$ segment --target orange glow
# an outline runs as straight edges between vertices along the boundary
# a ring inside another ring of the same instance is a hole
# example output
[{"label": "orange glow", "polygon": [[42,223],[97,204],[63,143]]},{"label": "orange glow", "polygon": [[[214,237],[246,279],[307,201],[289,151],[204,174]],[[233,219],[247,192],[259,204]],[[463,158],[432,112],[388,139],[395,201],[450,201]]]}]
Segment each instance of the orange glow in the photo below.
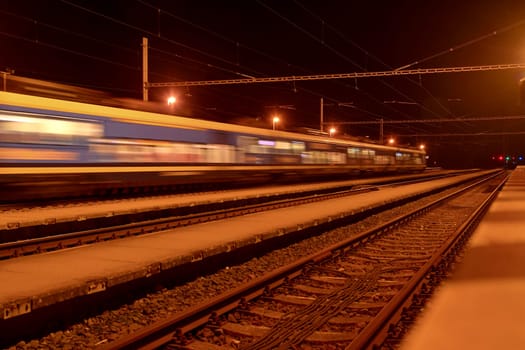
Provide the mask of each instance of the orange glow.
[{"label": "orange glow", "polygon": [[38,149],[16,148],[0,148],[0,159],[19,160],[76,160],[79,158],[75,152],[63,151],[59,151],[51,149]]},{"label": "orange glow", "polygon": [[176,97],[172,96],[170,96],[167,100],[168,105],[170,105],[170,106],[175,104],[177,100]]},{"label": "orange glow", "polygon": [[276,125],[280,120],[281,119],[277,116],[274,116],[273,119],[273,130],[275,130]]}]

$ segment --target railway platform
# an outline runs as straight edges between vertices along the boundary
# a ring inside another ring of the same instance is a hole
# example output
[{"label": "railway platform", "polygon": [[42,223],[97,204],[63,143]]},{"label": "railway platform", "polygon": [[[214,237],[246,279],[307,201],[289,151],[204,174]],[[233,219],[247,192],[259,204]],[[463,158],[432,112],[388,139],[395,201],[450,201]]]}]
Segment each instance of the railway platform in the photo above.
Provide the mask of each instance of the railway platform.
[{"label": "railway platform", "polygon": [[430,301],[421,317],[407,336],[401,347],[404,350],[478,349],[523,349],[525,345],[525,202],[525,167],[522,166],[513,171],[505,185],[475,231],[467,247],[464,258],[450,280],[444,282]]},{"label": "railway platform", "polygon": [[26,314],[40,312],[45,309],[75,299],[90,298],[106,294],[138,281],[151,281],[161,274],[176,271],[174,277],[182,270],[206,261],[220,259],[221,255],[270,242],[277,237],[293,234],[378,205],[391,203],[401,197],[408,197],[475,177],[480,174],[466,173],[455,177],[436,180],[432,184],[418,183],[397,187],[384,187],[379,190],[353,195],[350,200],[345,197],[266,212],[262,212],[228,219],[209,222],[126,238],[0,261],[0,336],[2,331],[2,323],[20,320],[21,324]]},{"label": "railway platform", "polygon": [[[255,189],[249,188],[226,192],[206,192],[194,194],[185,194],[147,197],[132,199],[109,200],[95,203],[94,205],[84,204],[70,204],[66,206],[57,205],[48,207],[32,208],[29,214],[26,209],[4,211],[0,212],[0,231],[28,227],[43,227],[59,223],[65,224],[91,220],[95,221],[102,218],[131,215],[148,211],[156,211],[185,206],[196,206],[216,202],[238,201],[258,197],[262,195],[268,197],[282,195],[287,193],[302,192],[322,188],[318,184],[305,184],[292,186],[269,186]],[[394,181],[401,176],[382,177],[333,182],[326,184],[323,188],[330,188],[346,186],[374,186],[389,181]],[[411,177],[415,179],[420,175],[415,174]],[[442,171],[443,176],[449,172]]]}]

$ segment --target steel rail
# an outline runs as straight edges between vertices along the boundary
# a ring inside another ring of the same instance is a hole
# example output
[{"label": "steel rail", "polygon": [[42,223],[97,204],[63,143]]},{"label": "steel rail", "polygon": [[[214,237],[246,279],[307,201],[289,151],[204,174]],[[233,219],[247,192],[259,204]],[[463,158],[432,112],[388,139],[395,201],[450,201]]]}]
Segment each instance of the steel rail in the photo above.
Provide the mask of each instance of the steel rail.
[{"label": "steel rail", "polygon": [[357,350],[371,347],[382,342],[388,333],[391,322],[396,316],[399,317],[404,307],[411,303],[411,298],[422,285],[429,274],[440,265],[447,256],[450,251],[462,240],[471,234],[476,225],[482,217],[501,189],[507,180],[508,175],[492,192],[487,198],[465,221],[446,242],[435,252],[430,260],[421,268],[392,300],[379,313],[367,326],[359,335],[345,350]]},{"label": "steel rail", "polygon": [[[11,242],[0,243],[0,260],[21,256],[57,250],[80,245],[89,244],[155,232],[194,224],[235,217],[253,213],[327,200],[377,190],[384,186],[399,186],[428,180],[428,178],[397,181],[393,183],[363,187],[350,186],[350,188],[335,188],[333,192],[308,191],[306,196],[299,193],[291,193],[292,198],[276,199],[271,198],[281,198],[288,194],[265,197],[258,197],[259,203],[226,209],[205,211],[189,215],[161,218],[82,231],[52,235],[43,237],[19,240]],[[449,175],[440,175],[431,177],[433,179],[445,177]]]},{"label": "steel rail", "polygon": [[205,212],[177,217],[162,218],[115,226],[36,238],[4,243],[0,243],[0,260],[8,258],[76,246],[149,233],[195,224],[250,214],[265,211],[337,198],[377,190],[376,185],[365,188],[344,190],[326,194],[313,194],[298,198],[275,200],[258,204],[247,205],[240,207]]},{"label": "steel rail", "polygon": [[[154,349],[176,338],[184,342],[185,334],[216,319],[221,315],[228,312],[261,295],[267,290],[271,290],[297,275],[311,264],[315,264],[330,257],[347,251],[358,245],[378,236],[391,229],[397,227],[443,203],[461,194],[494,178],[501,173],[496,173],[436,200],[410,212],[389,221],[324,249],[317,253],[310,255],[291,264],[284,266],[256,279],[229,292],[218,296],[205,303],[196,306],[165,320],[153,324],[133,334],[104,345],[101,350],[128,349]],[[364,343],[385,323],[379,320],[373,327],[367,327],[368,338],[364,338],[360,342]],[[401,296],[395,299],[403,299]],[[431,267],[436,263],[432,262]]]}]

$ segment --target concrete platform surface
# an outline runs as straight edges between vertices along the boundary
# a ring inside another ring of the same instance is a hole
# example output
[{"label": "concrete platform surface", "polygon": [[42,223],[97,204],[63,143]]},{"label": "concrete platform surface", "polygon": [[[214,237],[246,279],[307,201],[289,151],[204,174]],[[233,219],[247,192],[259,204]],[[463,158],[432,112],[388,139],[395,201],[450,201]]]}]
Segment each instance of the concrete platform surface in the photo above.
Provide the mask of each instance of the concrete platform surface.
[{"label": "concrete platform surface", "polygon": [[525,167],[518,167],[512,174],[476,230],[469,244],[463,260],[451,279],[441,286],[413,330],[408,335],[401,349],[408,350],[477,349],[525,349]]},{"label": "concrete platform surface", "polygon": [[380,190],[347,197],[228,219],[173,229],[161,232],[77,247],[48,253],[0,261],[0,312],[10,317],[27,309],[34,309],[77,296],[89,294],[135,279],[146,277],[154,273],[223,252],[228,252],[237,247],[256,243],[266,239],[298,230],[342,215],[346,215],[377,204],[389,202],[396,198],[413,195],[448,184],[474,177],[476,174],[469,173],[457,177],[440,179],[431,183],[420,183],[396,187],[387,187]]},{"label": "concrete platform surface", "polygon": [[[83,220],[92,218],[130,214],[150,210],[157,210],[183,206],[203,204],[219,201],[230,201],[248,198],[300,192],[322,188],[330,188],[344,186],[360,186],[373,185],[401,178],[401,176],[390,176],[362,179],[355,179],[343,181],[331,182],[323,185],[317,184],[309,184],[281,186],[270,186],[254,189],[250,188],[206,193],[188,194],[181,194],[130,199],[122,199],[102,201],[94,201],[90,203],[83,203],[54,206],[26,209],[0,210],[0,230],[28,226]],[[439,173],[445,175],[453,171],[440,171]],[[417,178],[422,174],[415,174],[410,177]]]}]

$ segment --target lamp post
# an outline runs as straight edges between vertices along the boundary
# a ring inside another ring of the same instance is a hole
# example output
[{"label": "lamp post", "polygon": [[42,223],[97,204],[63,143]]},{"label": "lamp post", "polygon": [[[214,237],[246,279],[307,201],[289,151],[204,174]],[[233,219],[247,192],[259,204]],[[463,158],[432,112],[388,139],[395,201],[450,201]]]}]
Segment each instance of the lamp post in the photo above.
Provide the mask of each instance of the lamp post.
[{"label": "lamp post", "polygon": [[177,101],[177,98],[174,96],[170,96],[167,98],[167,102],[169,113],[174,113],[175,107],[174,107]]},{"label": "lamp post", "polygon": [[275,130],[276,124],[276,122],[277,124],[280,120],[278,116],[274,116],[272,122],[273,120],[273,130]]},{"label": "lamp post", "polygon": [[333,137],[334,133],[335,135],[336,129],[333,127],[332,126],[329,130],[329,133],[330,137]]}]

